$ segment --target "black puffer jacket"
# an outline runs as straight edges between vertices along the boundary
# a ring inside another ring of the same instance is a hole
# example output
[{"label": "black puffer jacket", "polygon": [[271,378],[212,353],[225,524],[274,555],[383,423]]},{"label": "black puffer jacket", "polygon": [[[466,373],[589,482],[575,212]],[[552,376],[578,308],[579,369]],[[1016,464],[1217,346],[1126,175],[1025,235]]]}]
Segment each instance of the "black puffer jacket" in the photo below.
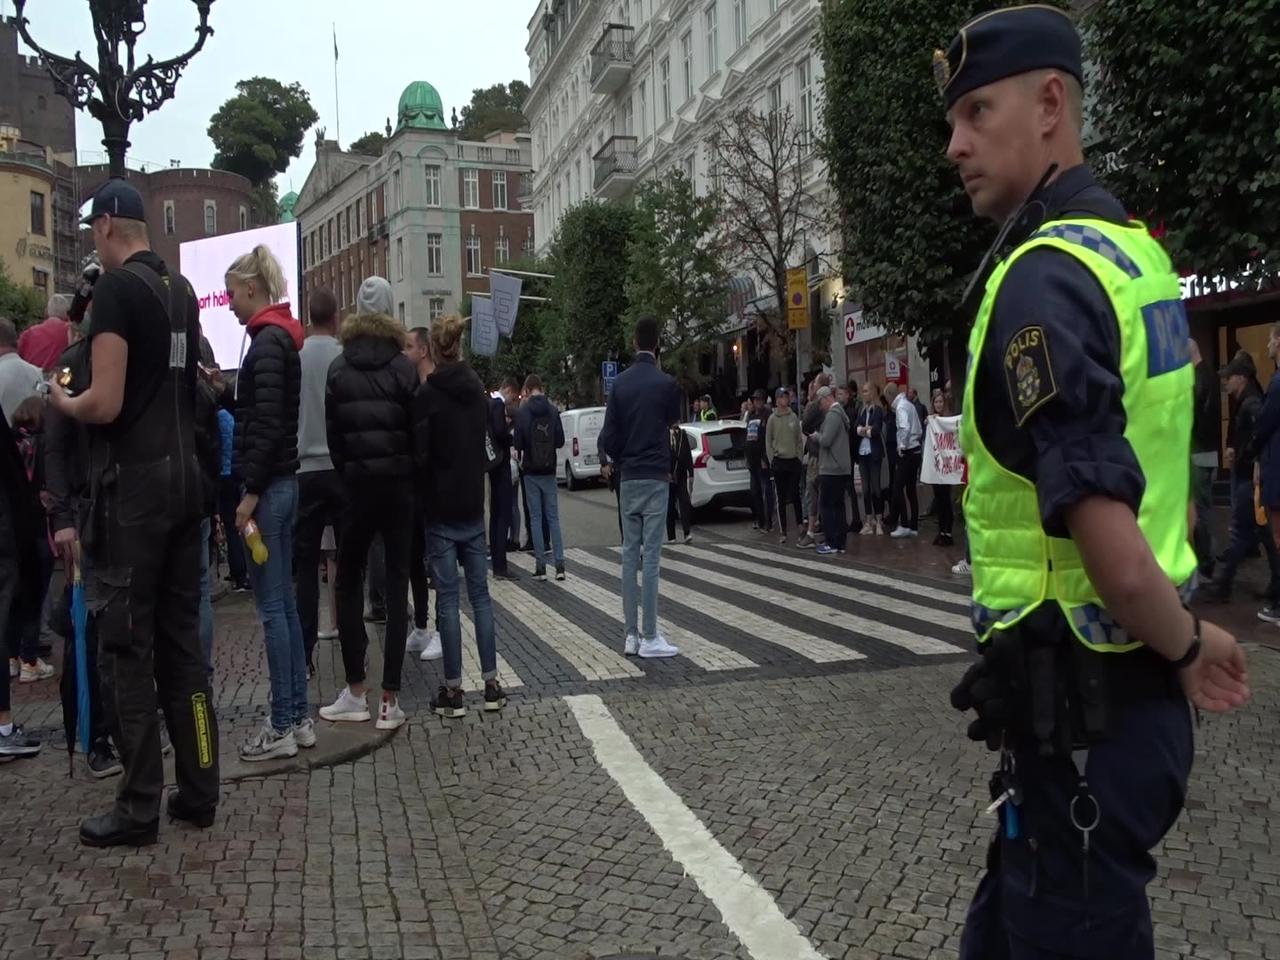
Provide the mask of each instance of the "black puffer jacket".
[{"label": "black puffer jacket", "polygon": [[477,374],[464,362],[440,363],[418,390],[413,406],[415,453],[424,512],[429,523],[460,526],[483,523],[485,491],[485,440],[489,410],[489,399]]},{"label": "black puffer jacket", "polygon": [[412,401],[419,382],[414,364],[402,354],[405,334],[404,326],[385,314],[366,314],[349,317],[342,325],[339,336],[344,352],[331,363],[327,379],[325,409],[329,452],[335,468],[349,485],[372,480],[409,479],[413,473]]},{"label": "black puffer jacket", "polygon": [[277,478],[293,476],[298,468],[297,438],[301,375],[299,352],[303,338],[300,323],[290,315],[287,303],[267,307],[250,319],[248,326],[252,342],[242,361],[237,380],[235,406],[235,426],[232,471],[243,482],[247,493],[260,495]]}]

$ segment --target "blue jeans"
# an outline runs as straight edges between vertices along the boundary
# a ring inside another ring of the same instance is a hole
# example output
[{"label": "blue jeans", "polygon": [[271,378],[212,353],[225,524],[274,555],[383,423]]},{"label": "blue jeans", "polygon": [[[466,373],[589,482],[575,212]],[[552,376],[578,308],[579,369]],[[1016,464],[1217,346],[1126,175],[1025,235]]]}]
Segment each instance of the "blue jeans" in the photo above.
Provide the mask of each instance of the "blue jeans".
[{"label": "blue jeans", "polygon": [[1223,559],[1216,569],[1214,579],[1225,592],[1230,590],[1239,564],[1246,558],[1255,545],[1260,545],[1268,562],[1270,573],[1269,598],[1272,602],[1280,601],[1280,556],[1268,525],[1257,525],[1254,509],[1253,485],[1250,476],[1236,477],[1231,478],[1231,521],[1229,543]]},{"label": "blue jeans", "polygon": [[495,629],[492,604],[488,589],[484,520],[477,520],[473,524],[458,526],[435,524],[429,527],[427,537],[432,573],[437,592],[437,625],[441,635],[446,686],[460,688],[462,677],[461,631],[458,564],[461,559],[471,605],[483,680],[489,680],[497,677]]},{"label": "blue jeans", "polygon": [[542,566],[545,558],[546,543],[543,537],[543,522],[544,514],[548,525],[555,562],[558,567],[564,565],[564,549],[558,513],[558,496],[555,474],[547,475],[525,475],[525,494],[529,502],[532,539],[538,566]]},{"label": "blue jeans", "polygon": [[298,486],[295,476],[274,480],[261,495],[254,516],[269,554],[266,564],[259,566],[249,558],[248,571],[259,617],[263,624],[271,691],[271,722],[274,729],[283,733],[308,716],[306,667],[304,645],[292,579],[293,530],[298,504]]},{"label": "blue jeans", "polygon": [[[643,639],[653,640],[658,636],[657,609],[659,586],[659,567],[664,533],[669,483],[664,480],[643,480],[623,480],[620,486],[620,508],[623,526],[622,580],[623,609],[627,635],[636,635]],[[643,585],[638,588],[637,575],[643,553]],[[637,630],[637,604],[643,608],[641,631]]]},{"label": "blue jeans", "polygon": [[213,634],[213,613],[211,603],[211,590],[209,570],[209,547],[212,525],[211,518],[206,517],[201,521],[200,534],[201,538],[200,567],[201,573],[199,617],[199,636],[208,672],[212,677],[213,671],[212,656]]}]

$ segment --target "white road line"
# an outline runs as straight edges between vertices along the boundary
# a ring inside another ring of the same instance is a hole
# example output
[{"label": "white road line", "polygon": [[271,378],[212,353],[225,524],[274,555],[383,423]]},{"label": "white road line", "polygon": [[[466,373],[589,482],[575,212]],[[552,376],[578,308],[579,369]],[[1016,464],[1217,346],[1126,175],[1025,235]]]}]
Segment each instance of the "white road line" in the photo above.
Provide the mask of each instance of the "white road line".
[{"label": "white road line", "polygon": [[[848,586],[832,577],[825,576],[832,570],[832,565],[820,563],[806,567],[806,574],[778,570],[774,565],[763,563],[753,569],[753,575],[822,591],[828,595],[857,602],[913,619],[964,632],[973,630],[970,617],[928,607],[896,597]],[[737,558],[727,558],[713,549],[702,547],[684,547],[681,553],[691,551],[706,558],[723,562]]]},{"label": "white road line", "polygon": [[[832,625],[889,643],[920,655],[952,654],[962,652],[960,648],[932,637],[922,635],[806,599],[768,588],[758,583],[746,583],[746,572],[740,577],[732,577],[704,568],[664,558],[662,562],[665,569],[687,574],[703,582],[739,592],[754,599],[775,604],[790,612],[805,615]],[[613,548],[616,553],[621,548]]]},{"label": "white road line", "polygon": [[[852,582],[881,585],[917,596],[924,597],[969,611],[970,601],[968,596],[858,569],[832,565],[831,570],[835,577]],[[814,569],[813,560],[806,560],[803,554],[771,552],[736,543],[724,543],[716,545],[724,550],[763,560],[770,564],[780,564],[789,568],[809,572]],[[973,629],[966,616],[965,630]]]},{"label": "white road line", "polygon": [[564,697],[584,735],[589,739],[599,762],[670,853],[720,913],[725,925],[756,960],[824,960],[770,896],[710,832],[682,800],[647,763],[596,695],[581,695]]},{"label": "white road line", "polygon": [[[663,578],[660,582],[660,595],[719,620],[729,626],[740,630],[757,640],[782,647],[806,659],[820,663],[851,661],[865,659],[865,655],[851,648],[806,633]],[[582,550],[572,550],[573,559],[621,580],[620,564],[597,557]],[[670,562],[664,558],[663,566]]]},{"label": "white road line", "polygon": [[491,596],[533,630],[535,636],[562,657],[587,680],[618,679],[644,676],[644,672],[619,652],[612,650],[543,602],[527,593],[517,585],[501,581],[490,581]]},{"label": "white road line", "polygon": [[[758,666],[755,662],[731,649],[708,640],[664,618],[659,617],[659,631],[680,649],[682,655],[705,670],[716,671],[752,668]],[[618,624],[618,641],[622,639],[625,626],[622,619],[620,595],[579,577],[572,577],[563,583],[555,583],[553,587],[561,589],[579,598]],[[533,561],[525,556],[509,556],[509,561],[527,570],[532,570]]]}]

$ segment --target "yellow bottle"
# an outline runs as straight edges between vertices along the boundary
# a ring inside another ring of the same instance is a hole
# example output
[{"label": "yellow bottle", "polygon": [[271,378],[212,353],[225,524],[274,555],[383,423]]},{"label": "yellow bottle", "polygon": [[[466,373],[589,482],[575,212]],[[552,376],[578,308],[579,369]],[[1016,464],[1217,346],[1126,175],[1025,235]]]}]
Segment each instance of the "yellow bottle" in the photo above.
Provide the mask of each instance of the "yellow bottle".
[{"label": "yellow bottle", "polygon": [[1266,509],[1261,502],[1261,497],[1260,486],[1255,484],[1254,489],[1254,497],[1255,521],[1258,526],[1265,526],[1269,523]]},{"label": "yellow bottle", "polygon": [[269,556],[268,549],[255,522],[251,518],[243,528],[242,535],[250,551],[253,561],[260,566],[266,563]]}]

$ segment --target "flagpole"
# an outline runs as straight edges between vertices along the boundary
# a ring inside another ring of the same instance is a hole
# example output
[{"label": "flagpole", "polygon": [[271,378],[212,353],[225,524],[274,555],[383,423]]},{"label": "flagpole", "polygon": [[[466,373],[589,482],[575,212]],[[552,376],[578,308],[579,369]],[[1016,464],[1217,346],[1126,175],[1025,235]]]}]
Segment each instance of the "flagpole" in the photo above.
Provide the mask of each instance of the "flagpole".
[{"label": "flagpole", "polygon": [[335,108],[336,140],[341,150],[340,123],[339,89],[338,66],[338,47],[336,37],[336,23],[333,23],[334,55]]}]

